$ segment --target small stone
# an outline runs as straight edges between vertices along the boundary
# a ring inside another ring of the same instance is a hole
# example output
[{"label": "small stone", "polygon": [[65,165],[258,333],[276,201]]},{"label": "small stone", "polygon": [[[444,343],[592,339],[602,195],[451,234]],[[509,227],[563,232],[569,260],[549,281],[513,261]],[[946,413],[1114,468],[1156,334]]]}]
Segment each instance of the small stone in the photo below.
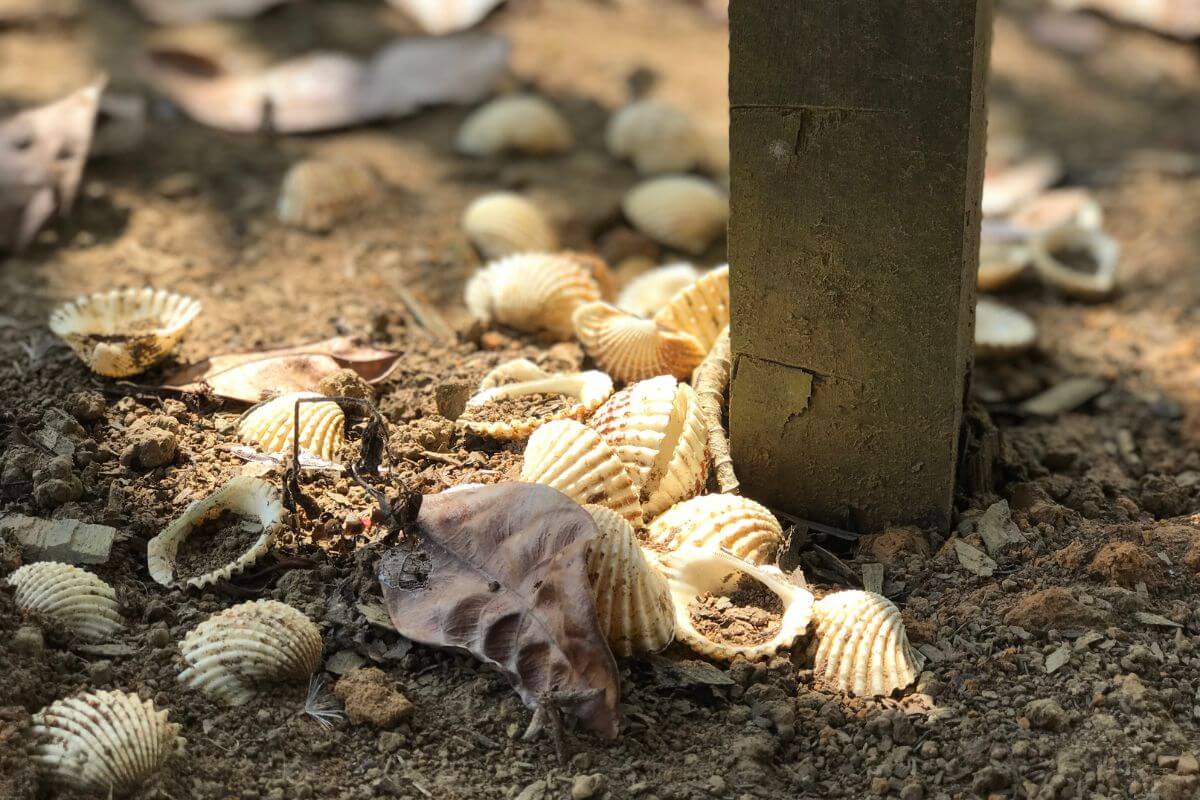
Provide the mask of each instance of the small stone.
[{"label": "small stone", "polygon": [[472,393],[472,388],[469,384],[459,381],[448,381],[437,385],[435,392],[435,399],[438,412],[441,416],[452,421],[457,419],[462,415],[467,401]]},{"label": "small stone", "polygon": [[355,670],[337,680],[334,689],[335,695],[343,702],[348,720],[354,724],[366,723],[382,729],[392,729],[412,716],[414,707],[407,697],[395,689],[383,671],[372,666]]},{"label": "small stone", "polygon": [[571,800],[588,800],[601,797],[606,790],[607,782],[605,775],[598,773],[587,775],[579,775],[574,778],[571,790]]},{"label": "small stone", "polygon": [[870,790],[872,794],[881,797],[886,795],[890,787],[890,784],[887,778],[877,776],[871,779]]},{"label": "small stone", "polygon": [[68,398],[66,404],[67,411],[81,422],[88,423],[96,421],[103,417],[107,408],[107,404],[102,394],[96,391],[87,390],[73,393]]},{"label": "small stone", "polygon": [[381,753],[388,754],[394,753],[401,749],[405,743],[405,736],[401,733],[394,731],[383,731],[380,735],[378,741],[378,748]]},{"label": "small stone", "polygon": [[43,519],[21,515],[7,515],[0,518],[0,536],[20,542],[24,561],[55,561],[73,564],[97,564],[107,561],[117,530],[111,527],[91,524],[71,519]]},{"label": "small stone", "polygon": [[42,630],[35,626],[20,626],[14,634],[11,640],[11,647],[13,652],[30,656],[40,656],[44,650],[45,646],[44,636]]},{"label": "small stone", "polygon": [[67,480],[56,478],[51,478],[35,485],[33,494],[35,502],[39,508],[45,511],[50,511],[79,498],[82,494],[83,488],[79,480],[74,478]]},{"label": "small stone", "polygon": [[1031,728],[1058,732],[1065,730],[1069,724],[1069,716],[1057,701],[1049,698],[1034,699],[1025,705],[1024,715],[1028,718]]},{"label": "small stone", "polygon": [[1180,755],[1176,767],[1176,772],[1180,775],[1195,775],[1200,774],[1200,762],[1194,754],[1190,752],[1186,752]]},{"label": "small stone", "polygon": [[113,681],[113,675],[112,662],[107,660],[102,660],[89,664],[88,668],[89,678],[91,682],[94,686],[99,688],[107,685]]},{"label": "small stone", "polygon": [[173,641],[170,632],[164,623],[151,628],[147,636],[147,642],[151,647],[160,648],[170,645]]},{"label": "small stone", "polygon": [[707,783],[708,790],[715,796],[720,796],[725,794],[728,788],[728,783],[721,775],[713,775],[708,778]]},{"label": "small stone", "polygon": [[925,789],[923,784],[919,782],[909,782],[904,785],[901,790],[899,796],[900,800],[924,800],[925,793]]},{"label": "small stone", "polygon": [[903,745],[913,745],[917,741],[918,735],[915,725],[907,715],[899,714],[893,718],[891,726],[891,738],[896,744]]},{"label": "small stone", "polygon": [[543,780],[537,780],[528,785],[516,796],[515,800],[544,800],[547,796],[548,784]]},{"label": "small stone", "polygon": [[153,469],[171,463],[175,458],[178,446],[175,434],[157,427],[147,427],[131,434],[132,441],[127,444],[121,455],[121,463],[130,468]]}]

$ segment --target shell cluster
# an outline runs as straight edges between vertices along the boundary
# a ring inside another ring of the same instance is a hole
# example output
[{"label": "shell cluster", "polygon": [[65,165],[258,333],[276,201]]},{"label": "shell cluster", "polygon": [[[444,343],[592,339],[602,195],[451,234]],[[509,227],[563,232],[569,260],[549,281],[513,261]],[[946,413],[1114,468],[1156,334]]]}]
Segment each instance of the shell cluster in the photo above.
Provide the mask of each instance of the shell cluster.
[{"label": "shell cluster", "polygon": [[57,562],[38,562],[19,567],[7,579],[8,585],[15,589],[15,604],[20,610],[42,614],[61,632],[79,640],[94,642],[107,640],[123,625],[114,590],[99,577],[77,567]]},{"label": "shell cluster", "polygon": [[982,357],[991,357],[1015,354],[1032,347],[1036,340],[1037,329],[1034,321],[1023,312],[997,301],[982,297],[977,300],[975,331],[975,352]]},{"label": "shell cluster", "polygon": [[558,249],[558,236],[550,222],[538,207],[521,195],[510,192],[494,192],[479,197],[468,206],[462,218],[462,227],[470,240],[485,258],[496,259],[520,253],[547,252]]},{"label": "shell cluster", "polygon": [[687,172],[704,163],[708,155],[708,146],[703,132],[686,113],[669,105],[653,100],[639,100],[628,105],[616,112],[609,121],[605,136],[607,150],[616,158],[631,161],[639,173],[646,175]]},{"label": "shell cluster", "polygon": [[782,528],[772,513],[758,502],[736,495],[712,494],[695,497],[675,505],[652,521],[646,531],[648,543],[654,548],[667,551],[686,548],[727,551],[739,558],[755,565],[773,564],[784,540]]},{"label": "shell cluster", "polygon": [[[297,392],[282,395],[257,405],[245,414],[238,424],[238,435],[245,441],[256,446],[264,453],[291,453],[296,431],[297,409],[296,400],[322,396],[312,392]],[[327,461],[336,461],[345,440],[345,416],[339,405],[334,401],[302,402],[298,405],[299,443],[301,451]]]},{"label": "shell cluster", "polygon": [[690,175],[670,175],[646,180],[629,191],[623,201],[623,210],[627,219],[645,235],[666,246],[692,254],[701,254],[724,233],[729,215],[729,201],[723,191],[710,180]]},{"label": "shell cluster", "polygon": [[379,193],[374,175],[366,166],[347,162],[311,159],[296,163],[286,173],[281,188],[277,206],[277,216],[282,223],[312,232],[327,232],[336,225],[361,213],[378,197]]},{"label": "shell cluster", "polygon": [[[554,419],[587,419],[613,392],[612,378],[601,372],[592,370],[578,373],[547,373],[526,359],[519,359],[501,365],[487,375],[481,383],[480,391],[467,400],[464,416],[458,422],[468,430],[478,435],[500,440],[513,440],[527,437],[543,424]],[[471,419],[471,412],[499,401],[532,394],[560,395],[573,401],[569,406],[548,416],[512,417],[490,421]]]},{"label": "shell cluster", "polygon": [[922,669],[923,659],[909,644],[899,609],[888,599],[875,593],[854,590],[832,593],[816,603],[813,610],[814,641],[810,647],[816,681],[839,691],[858,696],[886,695],[910,685]]},{"label": "shell cluster", "polygon": [[465,301],[471,313],[485,324],[498,323],[526,333],[544,333],[562,340],[572,338],[574,331],[572,318],[577,309],[601,298],[601,288],[590,265],[569,254],[523,253],[493,261],[478,271],[468,282],[465,291]]},{"label": "shell cluster", "polygon": [[533,95],[512,95],[494,99],[477,109],[464,122],[457,133],[456,148],[462,154],[473,156],[493,156],[511,152],[533,155],[545,155],[564,152],[572,146],[573,136],[568,122],[556,108],[543,98]]}]

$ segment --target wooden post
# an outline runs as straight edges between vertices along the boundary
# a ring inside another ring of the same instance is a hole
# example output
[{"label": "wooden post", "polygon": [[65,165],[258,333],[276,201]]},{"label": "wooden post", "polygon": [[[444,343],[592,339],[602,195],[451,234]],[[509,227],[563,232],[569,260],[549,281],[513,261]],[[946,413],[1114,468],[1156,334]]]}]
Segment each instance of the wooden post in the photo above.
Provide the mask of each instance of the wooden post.
[{"label": "wooden post", "polygon": [[826,523],[865,531],[908,522],[945,528],[950,522],[964,398],[971,365],[985,124],[984,91],[991,27],[990,0],[731,0],[731,211],[730,232],[733,373],[729,414],[732,454],[746,494],[779,509]]}]

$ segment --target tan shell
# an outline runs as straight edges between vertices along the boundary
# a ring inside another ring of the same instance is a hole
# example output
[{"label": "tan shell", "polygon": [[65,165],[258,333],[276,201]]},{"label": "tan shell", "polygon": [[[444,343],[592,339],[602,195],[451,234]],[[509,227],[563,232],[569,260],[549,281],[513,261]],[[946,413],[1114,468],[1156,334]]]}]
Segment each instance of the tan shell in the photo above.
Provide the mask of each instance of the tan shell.
[{"label": "tan shell", "polygon": [[495,259],[520,253],[551,251],[558,248],[558,236],[544,214],[531,202],[518,194],[507,192],[497,192],[484,195],[471,202],[464,213],[462,223],[464,232],[485,258]]},{"label": "tan shell", "polygon": [[[457,421],[465,428],[478,435],[500,440],[511,440],[527,437],[540,426],[551,420],[568,418],[580,420],[587,419],[613,392],[612,378],[599,371],[588,371],[577,373],[546,373],[523,358],[501,366],[485,377],[481,390],[467,401],[464,415]],[[495,401],[530,394],[564,395],[574,400],[573,404],[549,417],[533,417],[513,418],[497,421],[470,420],[471,409],[484,406]],[[504,382],[495,376],[502,370],[506,373],[527,376],[512,382]],[[526,365],[533,368],[534,372],[527,369]]]},{"label": "tan shell", "polygon": [[[1121,249],[1115,240],[1098,230],[1077,226],[1063,226],[1034,237],[1030,245],[1033,268],[1043,280],[1070,296],[1086,299],[1101,299],[1111,294],[1115,288],[1117,267]],[[1095,272],[1085,272],[1067,265],[1062,259],[1062,253],[1073,250],[1086,252],[1095,266]]]},{"label": "tan shell", "polygon": [[1042,192],[1061,178],[1064,169],[1060,158],[1047,151],[1030,151],[1024,141],[1004,142],[988,138],[989,155],[985,167],[985,175],[982,196],[982,212],[988,216],[1007,214],[1024,202]]},{"label": "tan shell", "polygon": [[598,299],[600,291],[589,269],[573,257],[543,253],[525,253],[494,261],[477,272],[468,283],[465,290],[466,303],[471,313],[486,324],[496,322],[526,333],[547,333],[564,341],[573,337],[572,316],[578,307]]},{"label": "tan shell", "polygon": [[1045,233],[1062,226],[1073,226],[1096,230],[1102,229],[1104,215],[1102,208],[1091,192],[1083,187],[1067,187],[1045,191],[1022,204],[1009,218],[1012,225],[1027,234],[1034,235]]},{"label": "tan shell", "polygon": [[669,587],[654,565],[647,560],[628,521],[610,509],[595,505],[588,505],[584,508],[593,516],[599,534],[588,553],[588,574],[595,599],[598,621],[615,656],[625,657],[660,651],[671,642],[674,632],[674,611]]},{"label": "tan shell", "polygon": [[1030,259],[1029,247],[1025,236],[1007,224],[989,225],[989,221],[985,221],[981,235],[978,275],[978,290],[983,291],[994,291],[1013,281],[1021,275],[1029,265]]},{"label": "tan shell", "polygon": [[549,485],[582,505],[589,504],[601,505],[614,511],[636,528],[640,528],[643,520],[641,507],[631,476],[613,449],[595,432],[575,420],[555,420],[542,426],[532,434],[526,447],[520,477],[521,481]]},{"label": "tan shell", "polygon": [[668,329],[690,334],[696,338],[706,352],[711,349],[720,334],[729,324],[730,314],[729,291],[729,265],[724,265],[707,273],[692,284],[679,291],[654,317],[655,322]]},{"label": "tan shell", "polygon": [[1036,326],[1032,318],[1019,310],[990,299],[981,297],[977,300],[975,330],[975,344],[976,354],[981,357],[1003,356],[1016,354],[1033,346],[1037,336]]},{"label": "tan shell", "polygon": [[686,263],[678,263],[655,268],[643,273],[632,280],[622,289],[617,300],[617,307],[644,318],[652,317],[656,312],[667,304],[679,291],[691,285],[700,277],[700,273],[693,265]]},{"label": "tan shell", "polygon": [[693,176],[673,175],[647,180],[637,185],[625,197],[623,203],[624,214],[639,231],[662,244],[693,254],[701,254],[725,232],[729,211],[728,199],[718,186],[708,180]]},{"label": "tan shell", "polygon": [[344,162],[312,159],[295,163],[285,175],[278,200],[277,215],[282,223],[313,232],[326,232],[337,224],[361,213],[377,200],[379,193],[375,178],[371,171],[362,165]]},{"label": "tan shell", "polygon": [[584,349],[616,382],[625,383],[665,375],[685,380],[702,361],[706,353],[702,344],[689,334],[665,329],[653,321],[639,318],[604,302],[594,302],[579,306],[574,315],[574,330]]},{"label": "tan shell", "polygon": [[[297,392],[282,395],[258,405],[245,414],[238,425],[239,436],[265,453],[291,453],[295,429],[296,400],[322,396],[313,392]],[[300,437],[299,443],[301,451],[327,461],[336,461],[344,441],[345,416],[338,404],[332,401],[301,403],[299,407]]]},{"label": "tan shell", "polygon": [[319,665],[323,647],[321,635],[315,624],[301,612],[283,603],[272,600],[258,600],[237,605],[213,615],[190,631],[179,646],[187,665],[177,678],[183,685],[205,692],[230,705],[244,703],[251,699],[259,685],[307,681]]},{"label": "tan shell", "polygon": [[58,700],[32,715],[32,759],[39,771],[53,783],[71,787],[99,798],[134,789],[164,766],[170,758],[183,751],[185,740],[178,735],[181,726],[168,721],[168,711],[158,711],[152,702],[120,691],[96,691]]},{"label": "tan shell", "polygon": [[810,647],[816,682],[855,696],[887,695],[912,684],[923,667],[923,659],[909,644],[899,609],[884,596],[868,592],[854,590],[830,594],[816,603],[813,610],[814,640]]},{"label": "tan shell", "polygon": [[442,35],[471,28],[482,20],[494,8],[504,0],[387,0],[393,5],[399,8],[420,25],[425,32],[435,35]]},{"label": "tan shell", "polygon": [[650,523],[646,532],[648,544],[658,550],[669,551],[687,547],[712,550],[727,550],[737,557],[757,565],[773,565],[784,540],[782,528],[774,516],[767,508],[752,500],[736,495],[712,494],[696,497],[673,506]]},{"label": "tan shell", "polygon": [[245,476],[238,476],[231,479],[215,492],[190,504],[179,517],[147,544],[148,569],[154,580],[165,586],[176,586],[174,570],[176,552],[181,543],[191,534],[192,530],[206,519],[228,509],[257,522],[262,528],[262,532],[253,544],[239,557],[223,568],[188,579],[184,584],[189,587],[201,588],[240,573],[259,559],[270,549],[282,525],[282,504],[278,489],[262,479]]},{"label": "tan shell", "polygon": [[8,585],[15,588],[15,604],[20,610],[42,614],[65,634],[86,642],[104,641],[123,626],[114,590],[99,577],[77,567],[57,562],[38,562],[25,565],[11,573],[7,580]]},{"label": "tan shell", "polygon": [[517,152],[530,155],[543,155],[565,152],[572,146],[573,136],[568,122],[556,108],[543,98],[533,95],[512,95],[493,99],[470,114],[459,129],[455,148],[462,154],[473,156],[493,156],[508,152]]},{"label": "tan shell", "polygon": [[50,316],[49,328],[72,348],[92,371],[108,377],[126,377],[142,372],[166,357],[176,346],[201,309],[200,303],[191,298],[162,290],[146,289],[113,290],[75,299],[58,307]]},{"label": "tan shell", "polygon": [[608,151],[616,158],[632,161],[638,172],[644,175],[689,171],[702,163],[707,155],[706,141],[702,131],[686,113],[666,104],[652,100],[639,100],[617,111],[609,121],[605,138]]}]

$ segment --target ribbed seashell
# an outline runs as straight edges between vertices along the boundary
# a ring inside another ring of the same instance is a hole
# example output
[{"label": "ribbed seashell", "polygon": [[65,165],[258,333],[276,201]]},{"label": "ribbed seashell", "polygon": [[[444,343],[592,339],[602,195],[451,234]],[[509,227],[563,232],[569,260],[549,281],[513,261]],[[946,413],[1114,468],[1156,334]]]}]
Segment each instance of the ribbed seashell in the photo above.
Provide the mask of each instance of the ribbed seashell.
[{"label": "ribbed seashell", "polygon": [[598,621],[615,656],[627,657],[655,652],[666,647],[673,639],[675,621],[670,589],[654,564],[647,560],[628,521],[610,509],[596,505],[585,505],[598,528],[598,536],[590,548],[588,558],[588,574],[595,600]]},{"label": "ribbed seashell", "polygon": [[551,251],[558,248],[558,237],[547,218],[532,202],[517,194],[509,192],[497,192],[484,195],[471,202],[464,213],[462,221],[464,232],[485,258],[496,259],[515,254]]},{"label": "ribbed seashell", "polygon": [[665,245],[693,254],[700,254],[724,233],[728,219],[729,209],[728,198],[712,181],[694,176],[672,175],[647,180],[634,187],[623,199],[623,213],[635,227],[649,237]]},{"label": "ribbed seashell", "polygon": [[854,590],[834,593],[816,602],[813,609],[814,635],[810,648],[816,682],[845,693],[861,697],[890,694],[893,690],[906,688],[915,680],[923,667],[923,658],[910,646],[899,609],[887,598],[871,592]]},{"label": "ribbed seashell", "polygon": [[585,350],[616,382],[625,383],[665,375],[686,379],[707,354],[702,344],[689,334],[665,329],[652,320],[642,319],[604,302],[593,302],[579,306],[574,315],[574,331]]},{"label": "ribbed seashell", "polygon": [[619,294],[616,305],[623,310],[645,318],[651,317],[664,306],[681,290],[695,282],[701,274],[693,265],[686,263],[678,263],[655,268],[639,275],[628,283]]},{"label": "ribbed seashell", "polygon": [[594,431],[574,420],[555,420],[540,427],[532,434],[526,447],[520,477],[521,481],[549,485],[582,505],[593,504],[611,509],[636,528],[640,528],[643,521],[642,511],[632,477],[614,450]]},{"label": "ribbed seashell", "polygon": [[319,629],[306,615],[286,604],[272,600],[258,600],[237,605],[215,614],[191,630],[180,644],[181,653],[188,665],[178,676],[179,681],[190,688],[205,692],[230,705],[247,702],[261,685],[307,681],[319,665],[323,647]]},{"label": "ribbed seashell", "polygon": [[688,115],[679,109],[654,100],[640,100],[623,107],[612,116],[606,130],[606,147],[615,158],[632,161],[638,172],[644,175],[688,172],[702,163],[707,153],[704,134]]},{"label": "ribbed seashell", "polygon": [[[296,400],[322,396],[313,392],[297,392],[278,396],[253,408],[244,415],[238,426],[239,436],[245,441],[256,446],[264,453],[291,453],[295,430]],[[300,450],[326,461],[336,461],[344,441],[345,416],[339,405],[334,401],[303,402],[299,406]]]},{"label": "ribbed seashell", "polygon": [[[806,631],[813,612],[813,595],[806,589],[791,583],[776,567],[752,564],[723,551],[688,547],[664,553],[645,551],[647,556],[657,562],[659,571],[667,581],[675,610],[675,638],[706,657],[727,661],[739,656],[748,660],[765,659],[785,648],[791,647]],[[690,607],[700,595],[727,593],[735,588],[742,575],[746,575],[762,584],[782,601],[783,611],[778,630],[770,639],[756,645],[739,645],[711,640],[700,633],[692,619]]]},{"label": "ribbed seashell", "polygon": [[1008,219],[1014,227],[1028,235],[1042,234],[1063,226],[1073,226],[1096,230],[1102,227],[1104,217],[1102,207],[1089,190],[1081,187],[1066,187],[1043,192],[1023,203]]},{"label": "ribbed seashell", "polygon": [[[470,409],[484,406],[495,401],[532,394],[562,395],[572,399],[574,403],[549,417],[532,417],[512,418],[495,421],[480,421],[461,416],[459,421],[462,426],[476,434],[500,440],[511,440],[527,437],[540,426],[555,419],[586,419],[613,393],[612,379],[604,373],[594,370],[577,373],[546,373],[535,367],[541,376],[497,385],[489,373],[489,387],[484,388],[467,400],[466,407],[469,416]],[[526,375],[523,364],[519,371]],[[532,364],[522,359],[525,364]]]},{"label": "ribbed seashell", "polygon": [[655,315],[654,319],[659,325],[672,330],[690,334],[696,338],[706,352],[711,349],[720,334],[729,324],[730,315],[729,292],[729,265],[723,265],[699,277],[697,281],[681,290]]},{"label": "ribbed seashell", "polygon": [[670,376],[661,376],[635,383],[619,392],[602,405],[591,418],[589,426],[598,432],[620,457],[633,479],[641,500],[645,517],[649,520],[676,503],[698,494],[703,488],[707,474],[707,437],[697,398],[692,388]]},{"label": "ribbed seashell", "polygon": [[572,316],[576,309],[599,298],[600,291],[588,268],[575,259],[561,255],[544,253],[524,253],[494,261],[479,270],[468,283],[465,290],[465,301],[471,313],[486,324],[496,322],[527,333],[547,333],[563,341],[573,337]]},{"label": "ribbed seashell", "polygon": [[1031,262],[1027,238],[1023,233],[1005,222],[999,223],[993,220],[984,220],[981,235],[977,286],[980,291],[994,291],[1018,278]]},{"label": "ribbed seashell", "polygon": [[113,290],[75,299],[56,308],[49,318],[49,328],[72,348],[92,371],[108,377],[126,377],[142,372],[161,360],[173,350],[201,309],[200,303],[192,298],[162,290],[146,289]]},{"label": "ribbed seashell", "polygon": [[123,626],[114,590],[98,576],[71,565],[55,562],[36,562],[20,567],[7,578],[8,585],[15,588],[14,602],[23,611],[40,613],[64,633],[84,641],[104,641]]},{"label": "ribbed seashell", "polygon": [[[1115,288],[1120,249],[1116,241],[1099,230],[1076,226],[1063,226],[1034,237],[1030,242],[1031,256],[1034,269],[1041,278],[1067,295],[1087,299],[1100,299],[1110,295]],[[1094,267],[1094,271],[1084,271],[1064,262],[1065,253],[1081,252]]]},{"label": "ribbed seashell", "polygon": [[379,195],[375,177],[366,166],[346,162],[311,159],[296,163],[288,171],[283,179],[277,206],[277,216],[282,223],[312,232],[324,232],[365,210]]},{"label": "ribbed seashell", "polygon": [[504,0],[387,0],[393,5],[399,8],[419,24],[425,32],[435,35],[442,35],[471,28],[485,18],[489,12]]},{"label": "ribbed seashell", "polygon": [[190,504],[179,517],[147,544],[148,571],[155,581],[165,586],[172,586],[177,584],[174,572],[176,552],[195,528],[207,519],[229,510],[260,525],[262,529],[261,533],[242,555],[224,567],[186,580],[185,586],[201,588],[238,574],[261,558],[271,547],[282,524],[282,504],[278,488],[261,479],[247,476],[238,476],[231,479],[215,492]]},{"label": "ribbed seashell", "polygon": [[658,550],[671,551],[682,548],[725,550],[742,559],[756,565],[773,565],[784,540],[782,528],[772,513],[758,502],[736,495],[712,494],[695,497],[673,506],[648,524],[646,535],[648,545]]},{"label": "ribbed seashell", "polygon": [[132,790],[149,778],[184,748],[185,740],[179,736],[180,725],[169,722],[167,710],[158,711],[152,702],[121,691],[94,691],[58,700],[32,715],[32,738],[31,759],[51,782],[86,792],[95,797],[107,797]]},{"label": "ribbed seashell", "polygon": [[993,300],[981,297],[977,301],[975,327],[975,351],[978,356],[985,357],[1012,355],[1032,347],[1036,340],[1036,326],[1032,318],[1019,310]]},{"label": "ribbed seashell", "polygon": [[512,95],[493,99],[470,114],[460,127],[456,140],[456,149],[463,154],[473,156],[493,156],[508,152],[516,152],[531,155],[543,155],[565,152],[572,146],[573,138],[569,124],[560,112],[544,98],[534,95]]}]

